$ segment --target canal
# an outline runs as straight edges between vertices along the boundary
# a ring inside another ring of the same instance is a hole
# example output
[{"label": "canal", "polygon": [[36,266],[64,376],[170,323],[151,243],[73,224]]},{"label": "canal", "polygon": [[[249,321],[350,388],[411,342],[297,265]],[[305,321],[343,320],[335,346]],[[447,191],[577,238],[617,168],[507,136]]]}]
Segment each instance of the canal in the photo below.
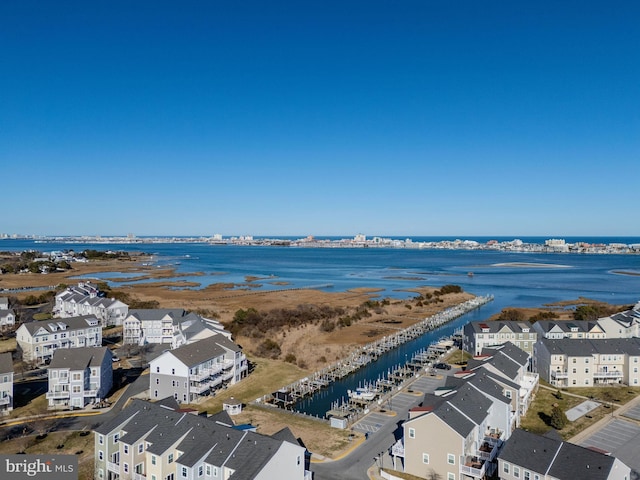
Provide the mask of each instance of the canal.
[{"label": "canal", "polygon": [[341,403],[348,401],[347,390],[354,390],[358,387],[370,383],[387,376],[390,370],[406,363],[417,353],[443,337],[452,335],[456,330],[473,321],[486,320],[489,309],[493,313],[495,309],[489,304],[475,309],[455,319],[448,323],[426,333],[421,336],[379,356],[377,360],[368,364],[351,374],[330,384],[329,386],[318,391],[313,395],[302,399],[294,405],[294,409],[299,412],[323,418],[328,411],[332,409],[332,404],[337,401]]}]

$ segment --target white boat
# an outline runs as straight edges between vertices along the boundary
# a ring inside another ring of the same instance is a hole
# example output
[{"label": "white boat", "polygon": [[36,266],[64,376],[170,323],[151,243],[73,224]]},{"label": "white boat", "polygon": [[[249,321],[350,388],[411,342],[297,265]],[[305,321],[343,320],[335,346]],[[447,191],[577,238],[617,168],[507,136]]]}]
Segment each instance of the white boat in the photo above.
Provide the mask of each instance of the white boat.
[{"label": "white boat", "polygon": [[359,387],[354,390],[348,390],[347,393],[350,399],[362,401],[373,401],[377,395],[377,391],[373,390],[368,387]]}]

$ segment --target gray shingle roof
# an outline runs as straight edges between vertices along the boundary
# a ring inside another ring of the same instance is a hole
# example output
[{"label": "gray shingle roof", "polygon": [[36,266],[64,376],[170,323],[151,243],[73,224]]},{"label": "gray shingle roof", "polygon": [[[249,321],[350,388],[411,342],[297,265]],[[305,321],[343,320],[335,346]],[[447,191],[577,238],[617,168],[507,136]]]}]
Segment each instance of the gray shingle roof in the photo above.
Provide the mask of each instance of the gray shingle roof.
[{"label": "gray shingle roof", "polygon": [[0,374],[11,373],[14,371],[13,366],[12,357],[12,353],[6,352],[8,353],[0,353]]},{"label": "gray shingle roof", "polygon": [[191,344],[184,345],[167,353],[169,353],[173,355],[186,366],[191,367],[198,365],[207,361],[225,354],[229,350],[234,351],[239,351],[240,347],[235,344],[222,335],[218,334],[212,336]]},{"label": "gray shingle roof", "polygon": [[572,480],[578,478],[582,480],[606,480],[616,458],[585,448],[531,433],[516,428],[498,456],[502,460],[543,475],[547,473],[551,476],[560,480]]},{"label": "gray shingle roof", "polygon": [[593,353],[602,354],[617,354],[626,353],[630,355],[636,356],[640,355],[640,338],[635,338],[591,339],[541,339],[542,342],[550,354],[561,354],[574,357],[590,357]]},{"label": "gray shingle roof", "polygon": [[515,333],[521,333],[528,329],[530,333],[535,333],[532,329],[532,323],[525,321],[482,321],[478,322],[470,322],[465,329],[469,329],[474,333],[496,333],[506,328]]},{"label": "gray shingle roof", "polygon": [[49,366],[50,369],[55,368],[68,368],[72,370],[82,370],[88,367],[99,366],[102,364],[106,355],[111,357],[111,353],[107,347],[80,347],[76,348],[67,348],[57,349],[54,351],[52,360]]},{"label": "gray shingle roof", "polygon": [[132,315],[142,321],[146,321],[159,320],[166,316],[170,316],[174,321],[182,317],[186,314],[186,310],[177,308],[179,309],[133,309],[129,310],[129,315]]},{"label": "gray shingle roof", "polygon": [[[95,326],[101,326],[99,321],[94,315],[85,315],[87,316],[82,316],[66,318],[57,318],[41,321],[34,321],[22,324],[32,336],[41,328],[43,328],[50,333],[56,333],[62,331],[68,331],[82,329],[90,327],[90,323],[95,323]],[[66,330],[60,330],[58,323],[66,326]],[[53,324],[57,329],[52,328]]]}]

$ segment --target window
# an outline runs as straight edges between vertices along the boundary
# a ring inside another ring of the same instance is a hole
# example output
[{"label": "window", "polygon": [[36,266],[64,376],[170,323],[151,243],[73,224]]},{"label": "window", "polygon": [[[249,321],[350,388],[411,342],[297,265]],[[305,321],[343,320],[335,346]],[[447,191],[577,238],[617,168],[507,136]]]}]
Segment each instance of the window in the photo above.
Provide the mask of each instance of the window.
[{"label": "window", "polygon": [[157,479],[156,475],[151,474],[153,475],[151,475],[151,480],[157,480]]},{"label": "window", "polygon": [[455,455],[451,454],[447,454],[447,463],[451,465],[455,465]]},{"label": "window", "polygon": [[213,467],[213,476],[216,477],[218,476],[218,467]]},{"label": "window", "polygon": [[124,454],[128,454],[129,452],[129,446],[125,444],[123,444],[123,452]]},{"label": "window", "polygon": [[183,467],[185,466],[181,467],[181,473],[182,477],[186,478],[187,476],[187,467]]},{"label": "window", "polygon": [[585,363],[589,363],[589,358],[585,358]]},{"label": "window", "polygon": [[156,465],[156,457],[155,455],[151,455],[151,463],[152,465]]},{"label": "window", "polygon": [[413,428],[409,428],[409,438],[415,438],[415,429]]},{"label": "window", "polygon": [[526,480],[530,480],[531,478],[531,473],[529,471],[525,470],[524,473],[524,479]]},{"label": "window", "polygon": [[168,457],[168,464],[173,463],[174,456],[173,454],[169,454]]},{"label": "window", "polygon": [[585,379],[585,385],[588,385],[589,383],[589,379]]},{"label": "window", "polygon": [[102,435],[98,435],[98,441],[99,445],[103,445],[104,443],[104,436]]},{"label": "window", "polygon": [[158,386],[159,382],[159,380],[157,377],[156,379],[156,383]]},{"label": "window", "polygon": [[503,472],[505,473],[509,473],[510,471],[510,464],[505,462],[504,464],[503,462]]},{"label": "window", "polygon": [[589,368],[585,368],[585,374],[588,374],[589,372]]},{"label": "window", "polygon": [[114,443],[117,443],[119,439],[119,433],[115,433],[113,436],[113,439]]},{"label": "window", "polygon": [[212,473],[211,465],[208,465],[207,463],[206,468],[206,475],[211,477]]},{"label": "window", "polygon": [[172,373],[171,371],[172,375],[175,375],[175,368],[172,368]]},{"label": "window", "polygon": [[505,396],[510,399],[512,398],[512,392],[510,390],[506,390],[505,392]]},{"label": "window", "polygon": [[158,367],[160,366],[156,367],[156,373],[159,373],[160,371],[160,367]]},{"label": "window", "polygon": [[144,450],[144,443],[140,443],[138,446],[138,453],[142,453]]},{"label": "window", "polygon": [[573,385],[576,385],[577,384],[577,380],[575,379],[573,379],[572,382]]},{"label": "window", "polygon": [[158,396],[158,391],[156,390],[154,390],[154,397],[157,398]]},{"label": "window", "polygon": [[98,457],[99,461],[103,461],[104,459],[104,455],[102,450],[99,450],[98,453]]},{"label": "window", "polygon": [[573,374],[576,374],[577,373],[577,369],[575,368],[573,368],[572,371]]},{"label": "window", "polygon": [[299,456],[297,456],[297,465],[300,465],[301,461],[301,457]]},{"label": "window", "polygon": [[513,471],[513,475],[515,478],[519,478],[520,476],[520,468],[515,466],[514,465]]},{"label": "window", "polygon": [[198,468],[198,475],[199,477],[203,476],[203,467],[201,464]]},{"label": "window", "polygon": [[450,472],[448,472],[447,475],[447,480],[455,480],[455,474]]},{"label": "window", "polygon": [[423,463],[425,464],[429,464],[429,454],[425,453],[423,453],[422,458]]},{"label": "window", "polygon": [[576,358],[572,358],[572,363],[574,363],[574,365],[577,361],[577,359]]},{"label": "window", "polygon": [[101,467],[98,472],[98,477],[100,478],[104,478],[104,471]]},{"label": "window", "polygon": [[128,473],[129,471],[128,463],[123,463],[123,469],[124,473]]}]

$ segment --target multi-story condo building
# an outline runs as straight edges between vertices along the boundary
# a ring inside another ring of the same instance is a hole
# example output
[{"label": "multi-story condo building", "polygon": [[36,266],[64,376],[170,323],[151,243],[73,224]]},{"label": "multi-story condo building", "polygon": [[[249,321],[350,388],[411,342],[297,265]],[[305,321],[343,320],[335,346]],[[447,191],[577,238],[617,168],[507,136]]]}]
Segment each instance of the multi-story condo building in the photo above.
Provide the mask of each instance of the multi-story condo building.
[{"label": "multi-story condo building", "polygon": [[533,354],[533,346],[537,340],[538,334],[532,327],[531,323],[524,321],[488,321],[484,322],[470,322],[466,324],[463,330],[463,349],[474,355],[479,355],[485,347],[494,347],[508,342],[512,343],[529,354]]},{"label": "multi-story condo building", "polygon": [[97,287],[89,283],[80,283],[76,286],[72,286],[56,295],[54,314],[61,318],[66,318],[87,315],[92,315],[99,319],[103,327],[117,325],[121,325],[128,314],[128,307],[125,303],[113,298],[105,298],[98,289]]},{"label": "multi-story condo building", "polygon": [[586,387],[596,385],[621,383],[633,386],[640,386],[640,338],[615,338],[611,339],[574,340],[570,339],[555,340],[543,339],[535,345],[534,361],[535,367],[541,378],[556,387]]},{"label": "multi-story condo building", "polygon": [[600,324],[600,320],[596,321],[585,321],[571,320],[564,321],[550,320],[541,320],[533,323],[533,328],[538,334],[538,338],[557,339],[592,339],[617,338],[608,334]]},{"label": "multi-story condo building", "polygon": [[128,344],[142,345],[147,344],[166,344],[173,348],[200,340],[216,334],[221,334],[231,338],[231,334],[217,321],[203,318],[196,314],[188,312],[183,309],[132,309],[123,323],[123,343]]},{"label": "multi-story condo building", "polygon": [[161,480],[219,480],[236,479],[269,480],[277,479],[298,480],[311,480],[311,474],[306,468],[305,455],[306,449],[299,444],[287,428],[271,436],[235,429],[229,416],[224,411],[208,418],[178,411],[176,403],[168,399],[155,403],[151,403],[135,399],[112,420],[95,429],[95,478],[99,480],[134,479]]},{"label": "multi-story condo building", "polygon": [[607,338],[623,338],[640,337],[640,302],[633,309],[598,319],[598,322],[603,329],[607,332]]},{"label": "multi-story condo building", "polygon": [[22,352],[23,361],[30,362],[45,363],[51,360],[54,350],[64,348],[93,347],[102,346],[102,330],[99,320],[94,316],[82,316],[78,317],[29,322],[21,325],[16,332],[17,345]]},{"label": "multi-story condo building", "polygon": [[501,480],[631,480],[631,469],[617,458],[593,450],[569,443],[517,429],[503,447],[498,456],[498,475]]},{"label": "multi-story condo building", "polygon": [[15,312],[9,308],[9,301],[8,297],[0,297],[0,329],[5,330],[11,328],[15,326]]},{"label": "multi-story condo building", "polygon": [[191,403],[227,385],[236,383],[246,376],[248,368],[246,357],[240,347],[223,335],[215,335],[193,343],[185,345],[173,350],[166,351],[150,362],[150,399],[155,400],[171,396],[181,403]]},{"label": "multi-story condo building", "polygon": [[14,372],[12,358],[12,353],[0,353],[0,414],[6,414],[13,410],[13,376]]},{"label": "multi-story condo building", "polygon": [[502,444],[519,424],[520,417],[524,414],[537,385],[537,376],[525,370],[529,364],[529,354],[509,343],[500,347],[483,350],[483,355],[464,372],[459,372],[433,395],[426,395],[420,407],[412,410],[408,419],[403,425],[404,437],[391,448],[395,463],[397,457],[403,457],[404,472],[423,478],[437,477],[444,479],[483,478],[495,472],[495,458]]},{"label": "multi-story condo building", "polygon": [[73,349],[60,349],[55,351],[51,362],[48,368],[48,390],[46,394],[49,409],[66,407],[82,408],[89,404],[97,402],[106,398],[113,385],[112,355],[108,347],[82,347]]}]

